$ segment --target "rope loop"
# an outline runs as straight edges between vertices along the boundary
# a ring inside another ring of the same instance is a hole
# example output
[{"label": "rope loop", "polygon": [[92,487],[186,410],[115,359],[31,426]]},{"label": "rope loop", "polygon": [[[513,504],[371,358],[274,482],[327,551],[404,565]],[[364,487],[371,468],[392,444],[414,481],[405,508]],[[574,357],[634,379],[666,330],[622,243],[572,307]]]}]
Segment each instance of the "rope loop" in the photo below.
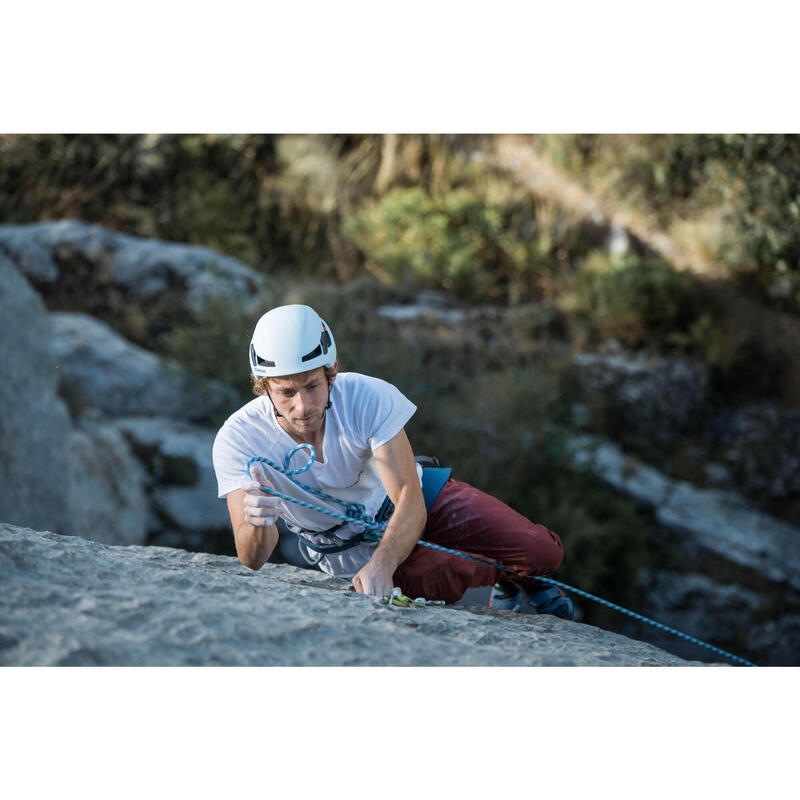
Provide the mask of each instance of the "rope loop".
[{"label": "rope loop", "polygon": [[[314,446],[308,443],[302,443],[289,451],[284,460],[284,467],[283,472],[288,477],[301,474],[309,470],[314,463],[316,455]],[[303,467],[296,469],[290,469],[290,462],[295,453],[302,450],[307,450],[309,454],[307,461]]]}]

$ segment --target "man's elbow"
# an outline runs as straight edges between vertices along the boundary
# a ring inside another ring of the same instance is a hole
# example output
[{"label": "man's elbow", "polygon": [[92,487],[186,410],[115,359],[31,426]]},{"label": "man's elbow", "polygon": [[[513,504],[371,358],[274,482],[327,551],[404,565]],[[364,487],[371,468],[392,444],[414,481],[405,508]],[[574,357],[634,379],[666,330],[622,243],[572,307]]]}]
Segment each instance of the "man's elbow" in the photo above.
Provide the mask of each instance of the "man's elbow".
[{"label": "man's elbow", "polygon": [[235,547],[237,556],[243,565],[255,571],[260,569],[268,560],[278,542],[278,532],[273,527],[272,531],[262,529],[257,531],[245,523],[235,530],[234,535]]},{"label": "man's elbow", "polygon": [[240,562],[245,566],[255,571],[260,570],[263,565],[267,562],[268,558],[260,555],[248,556],[240,556],[239,557]]},{"label": "man's elbow", "polygon": [[273,548],[268,548],[264,546],[237,548],[237,555],[241,563],[245,566],[255,571],[259,570],[268,560],[271,554]]}]

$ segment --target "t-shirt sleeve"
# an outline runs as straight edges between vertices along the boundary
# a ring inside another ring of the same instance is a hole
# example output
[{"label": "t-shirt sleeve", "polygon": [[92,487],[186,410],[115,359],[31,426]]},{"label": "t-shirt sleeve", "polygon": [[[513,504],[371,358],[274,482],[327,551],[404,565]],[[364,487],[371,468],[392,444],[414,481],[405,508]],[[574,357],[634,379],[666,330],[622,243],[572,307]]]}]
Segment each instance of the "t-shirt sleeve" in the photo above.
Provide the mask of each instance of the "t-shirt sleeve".
[{"label": "t-shirt sleeve", "polygon": [[218,497],[223,498],[232,491],[240,488],[247,479],[247,474],[245,465],[249,457],[245,450],[237,445],[235,431],[231,426],[225,425],[220,429],[215,439],[212,451],[212,459],[218,485]]},{"label": "t-shirt sleeve", "polygon": [[380,379],[367,377],[354,398],[358,405],[359,412],[357,416],[362,436],[373,451],[385,444],[404,428],[415,412],[417,407],[394,386]]}]

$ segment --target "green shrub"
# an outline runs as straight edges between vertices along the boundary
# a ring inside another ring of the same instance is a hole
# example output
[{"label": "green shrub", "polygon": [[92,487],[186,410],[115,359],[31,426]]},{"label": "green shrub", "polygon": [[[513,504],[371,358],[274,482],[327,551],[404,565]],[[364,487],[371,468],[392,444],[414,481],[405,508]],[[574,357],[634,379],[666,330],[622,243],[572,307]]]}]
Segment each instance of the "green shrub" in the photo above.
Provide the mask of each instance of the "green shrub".
[{"label": "green shrub", "polygon": [[240,301],[221,297],[207,299],[191,323],[174,327],[156,342],[156,351],[173,359],[192,373],[200,382],[211,379],[225,382],[235,388],[242,402],[252,398],[247,354],[249,342],[256,323],[262,311],[247,312]]},{"label": "green shrub", "polygon": [[171,219],[162,227],[163,235],[170,239],[210,247],[239,259],[250,265],[257,266],[260,261],[258,242],[251,218],[253,209],[230,180],[207,173],[199,173],[190,181],[183,181],[174,189]]},{"label": "green shrub", "polygon": [[410,281],[424,286],[450,289],[460,294],[470,291],[487,294],[491,288],[491,280],[481,268],[492,255],[490,241],[496,237],[501,227],[502,217],[498,209],[487,205],[476,195],[462,189],[447,193],[443,198],[436,199],[419,187],[394,190],[359,214],[345,219],[344,230],[361,248],[382,273],[386,273],[399,283]]},{"label": "green shrub", "polygon": [[550,274],[563,268],[569,245],[575,237],[575,227],[560,214],[535,201],[530,195],[511,191],[492,191],[493,186],[461,185],[434,195],[419,187],[394,189],[343,220],[343,231],[365,254],[368,268],[384,280],[446,290],[466,300],[507,300],[515,302],[547,293]]},{"label": "green shrub", "polygon": [[687,345],[686,334],[701,316],[703,307],[703,293],[691,276],[675,271],[662,259],[632,256],[616,261],[602,256],[588,261],[586,268],[574,277],[571,288],[559,299],[559,307],[571,321],[578,340],[592,336],[600,339],[615,338],[630,346],[638,346],[650,342],[678,345]]}]

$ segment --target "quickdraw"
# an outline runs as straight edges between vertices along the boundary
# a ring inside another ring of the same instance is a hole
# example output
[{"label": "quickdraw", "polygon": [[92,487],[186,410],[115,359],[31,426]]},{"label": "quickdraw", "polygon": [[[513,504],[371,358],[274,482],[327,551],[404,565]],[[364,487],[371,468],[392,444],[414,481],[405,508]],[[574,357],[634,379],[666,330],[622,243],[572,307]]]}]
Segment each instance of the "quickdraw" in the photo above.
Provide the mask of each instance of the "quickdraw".
[{"label": "quickdraw", "polygon": [[380,602],[385,605],[403,608],[423,608],[429,606],[445,606],[445,601],[428,600],[423,597],[412,599],[405,595],[399,587],[394,587],[391,595],[384,595]]},{"label": "quickdraw", "polygon": [[[315,461],[315,448],[306,442],[289,451],[285,458],[283,468],[268,458],[255,456],[249,459],[246,464],[247,475],[252,479],[251,464],[262,461],[284,475],[293,483],[306,491],[344,507],[345,513],[341,514],[310,503],[293,498],[267,486],[261,485],[263,491],[298,505],[362,527],[362,531],[357,534],[360,539],[380,540],[386,524],[378,523],[366,513],[364,506],[359,504],[349,504],[340,499],[309,486],[303,484],[294,477],[309,470]],[[647,624],[747,666],[758,666],[751,662],[717,647],[618,605],[554,579],[536,576],[537,581],[559,587],[622,613]],[[518,577],[512,570],[499,562],[484,559],[419,539],[417,544],[496,568]],[[309,459],[303,467],[292,470],[289,465],[292,457],[300,450],[308,451]],[[387,601],[389,605],[405,607],[404,602],[416,603],[396,589]],[[425,601],[425,605],[440,605],[442,601]],[[397,600],[398,596],[405,600]]]}]

